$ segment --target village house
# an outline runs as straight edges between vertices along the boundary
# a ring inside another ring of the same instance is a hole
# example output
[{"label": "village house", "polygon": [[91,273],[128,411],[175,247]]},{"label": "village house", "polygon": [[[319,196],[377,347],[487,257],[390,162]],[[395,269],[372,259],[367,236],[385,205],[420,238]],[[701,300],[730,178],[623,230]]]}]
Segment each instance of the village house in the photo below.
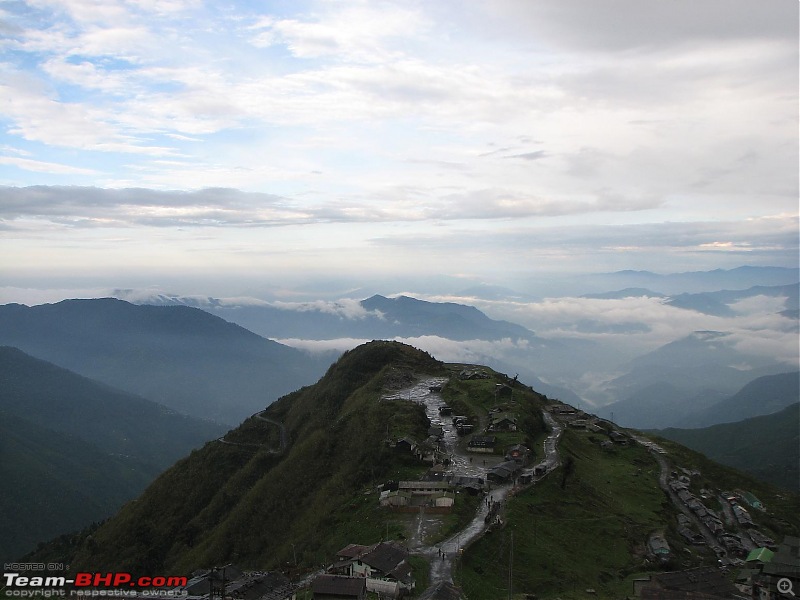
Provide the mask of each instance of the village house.
[{"label": "village house", "polygon": [[397,488],[402,491],[406,491],[414,495],[425,495],[438,494],[444,492],[448,492],[452,490],[451,484],[445,481],[400,481]]},{"label": "village house", "polygon": [[490,416],[491,421],[487,429],[489,431],[517,431],[517,421],[515,415],[512,413],[504,412],[506,413],[491,413]]},{"label": "village house", "polygon": [[453,487],[461,489],[472,495],[476,495],[484,490],[485,486],[485,482],[484,479],[478,477],[459,475],[452,475],[449,480],[449,482]]},{"label": "village house", "polygon": [[385,597],[396,598],[413,590],[416,585],[411,574],[411,567],[408,561],[409,553],[405,548],[394,542],[381,542],[368,546],[364,546],[353,544],[349,545],[337,552],[338,561],[328,569],[338,574],[363,579],[366,583],[366,591],[373,592]]},{"label": "village house", "polygon": [[736,494],[747,504],[751,507],[761,511],[766,511],[765,507],[761,501],[755,496],[750,492],[740,490],[736,490]]},{"label": "village house", "polygon": [[670,572],[651,575],[646,578],[637,579],[633,580],[635,597],[650,600],[681,599],[702,598],[706,600],[735,600],[743,597],[734,585],[729,581],[714,567],[701,567],[682,571]]},{"label": "village house", "polygon": [[438,425],[432,425],[428,430],[428,434],[429,436],[437,439],[441,439],[444,434],[444,430],[442,426]]},{"label": "village house", "polygon": [[311,587],[314,600],[365,600],[367,591],[365,578],[327,574],[318,575],[313,581]]},{"label": "village house", "polygon": [[649,537],[647,546],[649,554],[654,558],[661,562],[665,562],[669,560],[671,553],[669,545],[666,540],[662,535],[654,534]]},{"label": "village house", "polygon": [[395,485],[388,486],[380,493],[379,500],[380,506],[383,507],[402,510],[407,507],[431,507],[441,509],[451,509],[455,502],[455,495],[452,484],[444,480],[443,475],[435,475],[424,481],[402,481]]},{"label": "village house", "polygon": [[513,388],[509,385],[498,383],[495,387],[495,401],[506,399],[513,399]]},{"label": "village house", "polygon": [[509,448],[508,449],[505,456],[506,460],[513,460],[521,464],[525,464],[528,460],[530,456],[530,449],[520,443]]},{"label": "village house", "polygon": [[430,436],[416,447],[414,453],[421,461],[430,464],[434,464],[440,460],[444,455],[440,449],[440,439],[434,436]]},{"label": "village house", "polygon": [[469,452],[486,453],[493,453],[497,442],[496,436],[475,436],[468,442],[467,449]]},{"label": "village house", "polygon": [[381,507],[393,507],[391,508],[411,506],[412,501],[412,495],[409,491],[391,490],[384,490],[379,497],[379,502]]},{"label": "village house", "polygon": [[609,433],[609,436],[614,444],[624,446],[629,444],[629,438],[621,432],[614,430]]},{"label": "village house", "polygon": [[557,403],[552,406],[549,409],[552,414],[560,416],[564,416],[575,415],[577,411],[575,408],[567,404],[561,403]]},{"label": "village house", "polygon": [[512,480],[517,475],[521,473],[522,469],[522,464],[512,460],[501,463],[490,469],[487,473],[487,480],[497,483],[504,483]]},{"label": "village house", "polygon": [[413,454],[416,448],[416,443],[412,438],[404,437],[397,440],[394,446],[395,450],[399,453],[406,453]]}]

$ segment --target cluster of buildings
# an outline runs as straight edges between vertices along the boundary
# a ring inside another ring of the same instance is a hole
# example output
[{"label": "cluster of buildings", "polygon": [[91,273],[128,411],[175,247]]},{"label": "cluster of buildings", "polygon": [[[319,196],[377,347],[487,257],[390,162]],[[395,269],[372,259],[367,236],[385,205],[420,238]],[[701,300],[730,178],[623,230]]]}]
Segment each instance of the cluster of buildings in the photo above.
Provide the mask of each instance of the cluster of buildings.
[{"label": "cluster of buildings", "polygon": [[744,567],[739,573],[736,580],[736,586],[754,600],[774,600],[790,598],[800,593],[800,538],[787,536],[774,552],[767,548],[759,548],[752,551],[748,554]]},{"label": "cluster of buildings", "polygon": [[765,548],[761,548],[751,551],[734,581],[714,567],[704,567],[656,574],[634,580],[634,597],[649,600],[784,600],[795,596],[800,588],[800,538],[787,536],[775,552]]},{"label": "cluster of buildings", "polygon": [[[673,470],[672,477],[668,482],[670,488],[687,508],[692,511],[699,520],[711,533],[730,556],[744,558],[749,548],[764,547],[774,550],[778,547],[774,541],[756,528],[750,513],[743,505],[743,498],[747,497],[749,506],[756,506],[763,511],[763,504],[750,493],[739,490],[732,492],[723,491],[719,496],[723,511],[727,512],[730,523],[735,525],[742,531],[738,533],[727,532],[718,512],[709,508],[689,490],[690,476],[700,473],[695,471],[685,471],[685,474],[678,476],[677,472]],[[689,543],[700,545],[705,543],[704,538],[692,529],[690,520],[683,515],[679,515],[679,532]],[[700,490],[704,497],[713,495],[711,491]]]},{"label": "cluster of buildings", "polygon": [[[678,476],[677,471],[672,471],[672,477],[668,481],[668,486],[680,500],[700,521],[713,535],[718,537],[724,534],[725,530],[722,520],[717,512],[709,508],[689,490],[691,481],[690,476],[695,473],[699,476],[699,472],[692,472]],[[699,543],[693,532],[689,520],[679,520],[681,535],[692,543]],[[741,550],[733,547],[734,543],[733,538],[729,543],[734,553],[741,553]]]},{"label": "cluster of buildings", "polygon": [[626,446],[636,441],[630,435],[618,429],[614,423],[585,412],[563,402],[556,401],[548,407],[548,411],[556,418],[565,423],[572,429],[582,430],[594,433],[607,435],[609,439],[600,442],[601,447],[607,450],[617,446]]}]

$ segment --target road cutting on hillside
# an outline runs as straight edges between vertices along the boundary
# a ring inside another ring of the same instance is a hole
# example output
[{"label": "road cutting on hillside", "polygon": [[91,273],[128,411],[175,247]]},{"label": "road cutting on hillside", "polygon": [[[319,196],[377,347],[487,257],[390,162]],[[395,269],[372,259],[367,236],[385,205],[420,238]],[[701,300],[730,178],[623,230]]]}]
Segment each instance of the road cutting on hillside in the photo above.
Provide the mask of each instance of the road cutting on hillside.
[{"label": "road cutting on hillside", "polygon": [[[424,511],[418,515],[408,545],[411,552],[427,559],[431,565],[429,583],[431,587],[443,582],[453,583],[452,571],[455,560],[467,546],[480,537],[494,520],[486,516],[499,514],[509,494],[513,492],[514,483],[491,487],[477,509],[476,514],[467,526],[447,539],[435,545],[425,545],[425,538],[433,527],[441,521],[433,516],[426,517]],[[450,461],[447,470],[447,474],[454,475],[486,478],[489,470],[498,463],[502,462],[504,458],[494,455],[488,455],[477,458],[459,447],[459,439],[455,425],[440,418],[439,409],[447,405],[438,390],[447,382],[447,378],[427,378],[419,381],[413,385],[384,396],[385,399],[403,399],[423,405],[430,420],[440,422],[443,431],[442,442]],[[543,445],[543,458],[536,466],[525,470],[532,475],[534,471],[548,473],[559,466],[557,446],[562,430],[561,426],[544,410],[543,417],[551,430]],[[539,478],[532,478],[532,486]]]}]

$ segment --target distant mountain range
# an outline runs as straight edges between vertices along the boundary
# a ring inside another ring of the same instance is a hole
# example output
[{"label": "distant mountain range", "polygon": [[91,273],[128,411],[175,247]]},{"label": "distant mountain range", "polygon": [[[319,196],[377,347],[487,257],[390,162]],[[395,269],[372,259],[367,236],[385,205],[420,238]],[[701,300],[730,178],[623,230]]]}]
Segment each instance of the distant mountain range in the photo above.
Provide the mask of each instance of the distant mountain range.
[{"label": "distant mountain range", "polygon": [[0,346],[0,474],[5,490],[0,499],[0,553],[5,560],[17,558],[37,541],[79,528],[108,516],[137,494],[162,471],[193,449],[224,433],[221,426],[177,413],[148,400],[119,391],[28,355],[15,348]]},{"label": "distant mountain range", "polygon": [[761,286],[773,286],[796,285],[800,278],[800,268],[742,266],[730,270],[719,269],[707,271],[659,274],[648,271],[635,271],[629,270],[599,274],[591,274],[581,277],[581,285],[592,293],[625,288],[645,288],[666,295],[711,292],[719,290],[735,290]]},{"label": "distant mountain range", "polygon": [[31,307],[15,304],[0,306],[0,344],[17,347],[29,354],[128,392],[139,395],[186,414],[232,424],[266,406],[283,394],[315,380],[329,364],[297,350],[266,339],[204,311],[185,306],[143,306],[108,298],[89,300],[71,300]]},{"label": "distant mountain range", "polygon": [[692,293],[683,293],[671,296],[643,288],[628,288],[615,291],[585,294],[580,297],[590,299],[620,299],[636,297],[664,298],[665,304],[710,315],[722,317],[733,317],[737,314],[732,305],[743,300],[762,296],[767,297],[784,298],[783,309],[779,312],[790,319],[798,310],[798,293],[800,289],[800,285],[796,284],[776,286],[756,286],[741,290],[726,290],[710,292]]},{"label": "distant mountain range", "polygon": [[[735,394],[705,408],[696,407],[694,411],[679,420],[676,426],[684,428],[698,428],[723,423],[731,423],[757,416],[774,414],[800,401],[800,372],[796,371],[769,376],[760,377],[750,382]],[[795,423],[800,429],[800,422]]]},{"label": "distant mountain range", "polygon": [[635,297],[646,297],[663,298],[667,296],[658,292],[654,292],[645,288],[626,288],[621,290],[606,292],[585,294],[581,296],[582,298],[593,299],[621,299]]},{"label": "distant mountain range", "polygon": [[475,307],[454,303],[435,303],[404,296],[393,298],[376,295],[361,301],[319,302],[285,304],[260,302],[251,299],[238,302],[215,299],[164,295],[159,294],[139,300],[148,304],[194,306],[236,323],[262,336],[274,339],[291,338],[326,340],[341,338],[386,339],[424,335],[436,335],[455,340],[486,339],[495,340],[507,337],[526,339],[535,339],[535,333],[515,323],[491,319]]},{"label": "distant mountain range", "polygon": [[686,429],[668,428],[655,432],[663,437],[677,442],[702,453],[714,460],[747,472],[763,480],[796,492],[800,490],[800,404],[796,402],[775,413],[746,419],[733,423],[720,424],[698,429]]},{"label": "distant mountain range", "polygon": [[797,312],[798,308],[798,292],[800,288],[798,284],[778,286],[757,286],[744,290],[728,290],[691,294],[682,294],[669,298],[666,303],[679,308],[683,308],[711,315],[725,317],[735,316],[736,312],[731,306],[739,301],[760,296],[785,298],[783,310]]},{"label": "distant mountain range", "polygon": [[[349,340],[352,345],[363,339],[412,339],[436,336],[446,340],[495,343],[472,343],[463,347],[470,360],[519,375],[546,394],[586,408],[587,404],[574,392],[587,385],[580,378],[615,372],[621,374],[609,382],[591,385],[594,404],[619,403],[603,412],[608,416],[612,410],[622,424],[658,427],[665,424],[661,417],[673,418],[681,410],[680,403],[693,408],[707,406],[733,392],[756,377],[785,371],[788,365],[742,350],[734,337],[724,332],[699,332],[667,344],[625,365],[618,344],[612,352],[606,343],[568,336],[542,338],[529,329],[508,321],[492,319],[473,306],[450,302],[430,302],[406,296],[390,298],[378,294],[364,300],[342,300],[337,302],[271,303],[250,299],[221,299],[160,295],[139,297],[139,301],[171,305],[191,304],[266,336],[280,340]],[[667,297],[646,288],[631,288],[584,296],[601,300],[633,297],[662,297],[665,303],[719,316],[734,314],[733,303],[760,296],[785,297],[786,317],[797,301],[797,284],[788,286],[754,287],[744,290]],[[600,322],[589,317],[572,323],[580,332],[605,335],[646,334],[651,325],[643,320]],[[734,274],[751,274],[758,279],[789,277],[793,270],[743,269]],[[648,420],[628,419],[628,411],[648,416]],[[491,287],[486,294],[499,294],[507,290]],[[673,408],[663,403],[672,396]],[[691,274],[691,278],[707,274]]]},{"label": "distant mountain range", "polygon": [[[733,369],[729,372],[722,368],[717,368],[719,378],[729,376],[732,382],[744,387],[732,394],[725,394],[720,390],[729,387],[716,384],[720,387],[699,393],[687,393],[677,369],[674,378],[665,377],[641,388],[625,399],[603,407],[600,412],[605,416],[624,426],[646,429],[669,427],[704,427],[720,423],[727,423],[776,412],[798,401],[800,394],[798,390],[798,372],[784,373],[758,377],[748,382],[753,373],[741,373]],[[706,366],[709,372],[709,381],[714,376],[713,367]],[[702,374],[703,364],[694,373],[698,376]]]},{"label": "distant mountain range", "polygon": [[[346,339],[351,341],[381,339],[405,339],[426,336],[435,336],[454,341],[484,340],[491,342],[511,341],[513,345],[503,355],[498,354],[496,345],[489,345],[481,352],[481,344],[470,350],[470,359],[503,371],[517,373],[543,393],[580,406],[584,403],[575,393],[563,387],[539,379],[541,365],[563,363],[588,354],[597,354],[597,345],[583,340],[551,340],[542,338],[523,326],[506,321],[492,319],[473,306],[450,302],[436,303],[405,296],[393,298],[376,295],[361,301],[353,300],[284,304],[245,299],[224,300],[208,297],[188,297],[160,294],[144,296],[120,289],[119,296],[134,298],[139,302],[170,306],[191,305],[212,313],[266,337],[277,339],[326,340]],[[320,354],[320,360],[335,360],[337,353]]]},{"label": "distant mountain range", "polygon": [[[622,399],[602,407],[602,414],[608,418],[613,411],[615,421],[624,426],[650,428],[677,425],[685,415],[687,410],[692,412],[708,407],[725,396],[734,394],[743,386],[761,376],[778,374],[786,371],[788,365],[743,352],[737,345],[735,338],[726,332],[700,331],[663,346],[631,362],[626,373],[605,385],[604,390],[609,397]],[[747,369],[730,366],[746,364]]]}]

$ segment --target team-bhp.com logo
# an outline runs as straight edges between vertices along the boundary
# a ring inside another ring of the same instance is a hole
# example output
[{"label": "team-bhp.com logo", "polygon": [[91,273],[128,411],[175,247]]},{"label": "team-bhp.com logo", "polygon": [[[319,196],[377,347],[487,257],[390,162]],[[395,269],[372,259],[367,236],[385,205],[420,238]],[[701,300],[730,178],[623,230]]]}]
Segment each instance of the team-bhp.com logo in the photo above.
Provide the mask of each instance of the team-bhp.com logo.
[{"label": "team-bhp.com logo", "polygon": [[134,589],[143,591],[172,589],[184,587],[187,583],[187,576],[146,576],[134,577],[131,573],[123,572],[94,573],[88,572],[77,572],[74,577],[58,576],[47,576],[31,575],[11,572],[2,574],[6,595],[25,597],[32,597],[40,594],[32,593],[24,593],[42,589],[61,590],[60,595],[66,595],[64,588],[70,588],[70,595],[88,595],[89,589],[98,590],[105,590]]}]

